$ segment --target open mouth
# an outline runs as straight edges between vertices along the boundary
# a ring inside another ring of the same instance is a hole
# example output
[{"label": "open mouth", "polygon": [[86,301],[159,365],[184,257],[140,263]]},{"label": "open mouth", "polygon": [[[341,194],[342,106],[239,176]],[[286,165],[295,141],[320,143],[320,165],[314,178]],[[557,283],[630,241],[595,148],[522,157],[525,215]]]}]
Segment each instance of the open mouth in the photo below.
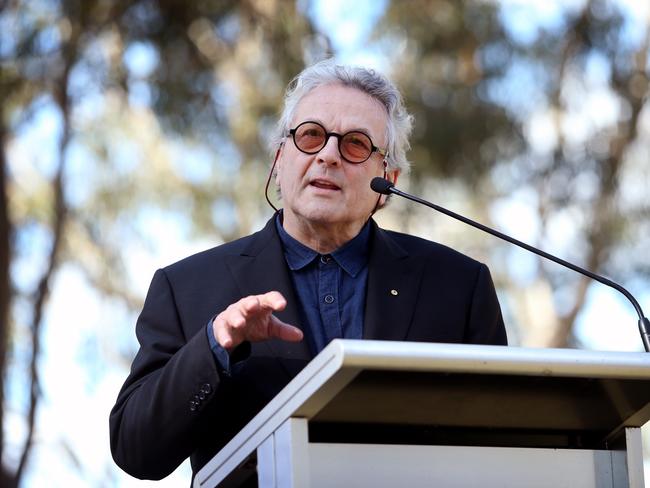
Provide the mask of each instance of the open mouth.
[{"label": "open mouth", "polygon": [[312,180],[309,184],[314,187],[321,189],[328,190],[340,190],[340,187],[326,180],[318,179],[314,179],[316,180]]}]

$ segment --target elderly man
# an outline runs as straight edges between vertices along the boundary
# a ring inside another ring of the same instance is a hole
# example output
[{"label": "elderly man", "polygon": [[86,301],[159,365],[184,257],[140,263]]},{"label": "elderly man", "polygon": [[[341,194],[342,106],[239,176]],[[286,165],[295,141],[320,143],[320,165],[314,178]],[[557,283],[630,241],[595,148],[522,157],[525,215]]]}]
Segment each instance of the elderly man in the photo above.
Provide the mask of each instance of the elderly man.
[{"label": "elderly man", "polygon": [[170,473],[190,455],[194,473],[209,460],[333,338],[345,338],[487,344],[506,344],[506,337],[496,293],[487,267],[446,247],[419,238],[380,229],[370,217],[385,201],[368,186],[373,177],[381,176],[395,182],[408,163],[405,156],[412,121],[397,90],[387,79],[371,70],[339,66],[327,60],[306,69],[289,85],[275,143],[275,179],[284,205],[259,232],[180,261],[155,273],[136,328],[140,348],[110,416],[111,449],[115,460],[126,472],[140,478],[160,479]]}]

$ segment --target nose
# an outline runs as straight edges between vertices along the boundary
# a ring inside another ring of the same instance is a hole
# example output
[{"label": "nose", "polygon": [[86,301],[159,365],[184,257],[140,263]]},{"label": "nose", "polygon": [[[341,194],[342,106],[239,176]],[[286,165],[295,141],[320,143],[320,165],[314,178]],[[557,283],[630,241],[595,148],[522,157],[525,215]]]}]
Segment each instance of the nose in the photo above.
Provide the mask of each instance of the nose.
[{"label": "nose", "polygon": [[341,157],[338,145],[338,136],[331,134],[328,138],[325,145],[318,153],[317,158],[319,162],[321,162],[332,165],[337,165],[341,163]]}]

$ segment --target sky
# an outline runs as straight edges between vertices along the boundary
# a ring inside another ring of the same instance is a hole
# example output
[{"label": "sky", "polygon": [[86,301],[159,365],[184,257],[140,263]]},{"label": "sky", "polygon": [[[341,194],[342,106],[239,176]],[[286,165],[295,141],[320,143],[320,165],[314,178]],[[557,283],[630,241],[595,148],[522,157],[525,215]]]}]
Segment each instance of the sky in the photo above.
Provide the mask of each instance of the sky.
[{"label": "sky", "polygon": [[[101,348],[106,341],[135,341],[134,337],[125,339],[116,335],[114,323],[135,323],[135,317],[121,305],[94,292],[78,269],[65,265],[56,276],[43,330],[43,353],[39,364],[42,374],[43,400],[39,409],[37,437],[25,486],[48,486],[85,487],[89,486],[160,487],[185,486],[190,478],[188,463],[184,464],[172,475],[160,483],[138,481],[121,472],[111,463],[108,436],[108,414],[127,372],[123,366],[115,367],[108,352]],[[310,2],[309,11],[320,29],[332,37],[337,56],[342,62],[362,64],[389,71],[385,58],[368,41],[373,24],[379,19],[387,1],[357,0],[353,3],[344,0]],[[589,349],[631,351],[640,350],[635,311],[625,299],[603,286],[594,286],[589,290],[588,305],[579,320],[578,335]],[[127,265],[132,271],[136,289],[144,296],[154,269],[215,244],[204,241],[166,239],[171,227],[181,225],[154,215],[149,215],[147,232],[160,244],[153,254],[138,247],[125,247],[124,254]],[[52,154],[60,124],[56,114],[44,111],[10,149],[12,161],[25,161],[13,172],[23,185],[30,185],[30,174],[36,171],[48,172],[54,165],[47,155]],[[502,0],[501,4],[505,24],[513,35],[525,42],[533,37],[540,26],[551,28],[560,22],[563,11],[578,8],[584,3],[580,0],[560,1],[530,1]],[[527,242],[535,235],[533,203],[526,194],[517,194],[494,209],[494,221],[499,229]],[[631,38],[640,35],[650,16],[650,2],[623,0],[630,13],[628,31]],[[541,112],[532,117],[527,127],[529,137],[542,152],[554,136],[545,113]],[[615,110],[605,96],[598,96],[584,108],[595,112],[587,118],[606,121]],[[25,433],[21,416],[9,410],[6,436],[19,446]],[[130,63],[138,70],[152,69],[146,49],[129,52]],[[18,273],[27,282],[40,271],[42,263],[31,261],[22,263]],[[20,386],[25,376],[17,374],[9,391],[22,403],[26,395]],[[643,308],[650,311],[650,288],[636,290]],[[557,247],[562,248],[562,236],[571,231],[569,220],[558,224]],[[528,258],[517,255],[518,263],[525,269]],[[107,364],[97,364],[96,357],[107,357]],[[174,235],[184,236],[183,228],[178,228]],[[40,239],[36,230],[31,238]],[[83,185],[77,185],[78,191],[83,193]]]}]

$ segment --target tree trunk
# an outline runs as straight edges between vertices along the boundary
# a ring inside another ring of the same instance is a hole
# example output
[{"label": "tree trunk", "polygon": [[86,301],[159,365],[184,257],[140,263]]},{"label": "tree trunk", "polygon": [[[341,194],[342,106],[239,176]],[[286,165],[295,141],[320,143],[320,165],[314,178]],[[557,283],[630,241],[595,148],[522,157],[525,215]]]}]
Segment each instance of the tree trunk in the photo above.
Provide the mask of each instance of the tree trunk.
[{"label": "tree trunk", "polygon": [[[8,183],[7,166],[5,150],[5,137],[6,133],[0,121],[0,461],[3,456],[3,449],[5,441],[3,433],[4,419],[4,391],[8,357],[7,350],[9,331],[10,276],[10,266],[12,230],[8,206]],[[9,487],[14,485],[13,477],[6,471],[4,465],[0,465],[0,485]]]}]

